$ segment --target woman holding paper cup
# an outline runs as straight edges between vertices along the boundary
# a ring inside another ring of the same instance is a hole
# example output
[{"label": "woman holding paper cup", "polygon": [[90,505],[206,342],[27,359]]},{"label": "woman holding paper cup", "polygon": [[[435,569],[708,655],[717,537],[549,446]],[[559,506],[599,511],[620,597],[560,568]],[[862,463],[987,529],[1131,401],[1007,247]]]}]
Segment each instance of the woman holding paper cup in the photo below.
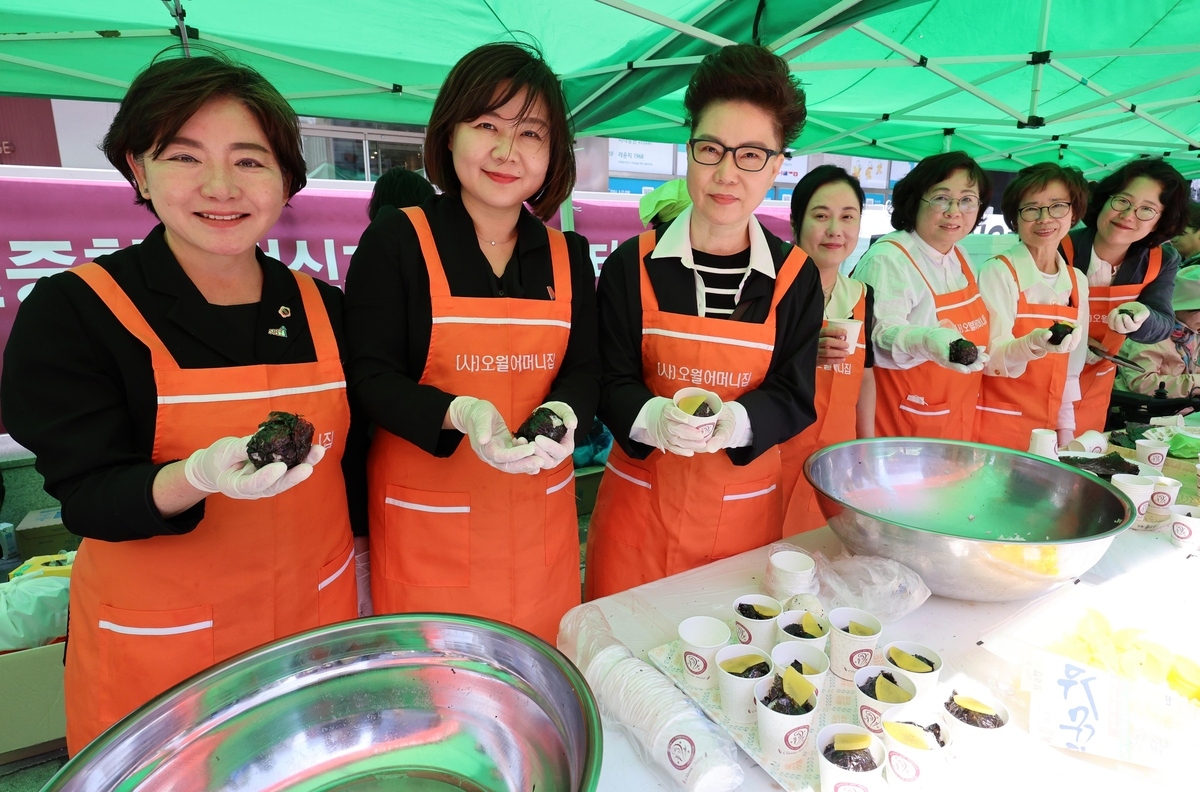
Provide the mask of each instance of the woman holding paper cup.
[{"label": "woman holding paper cup", "polygon": [[1087,208],[1088,186],[1080,170],[1051,163],[1041,163],[1022,169],[1004,191],[1000,204],[1006,222],[1017,231],[1020,242],[1004,253],[985,261],[979,272],[979,288],[989,315],[989,360],[985,368],[975,420],[974,441],[1022,451],[1029,447],[1033,429],[1056,430],[1058,447],[1074,439],[1074,403],[1079,397],[1079,375],[1085,363],[1086,345],[1082,343],[1088,318],[1088,281],[1058,253],[1059,244]]},{"label": "woman holding paper cup", "polygon": [[818,449],[849,440],[873,437],[875,414],[874,350],[870,340],[874,327],[874,300],[872,287],[844,276],[838,270],[857,243],[865,196],[857,179],[835,165],[822,165],[807,173],[795,187],[792,196],[792,227],[799,246],[819,268],[824,300],[824,320],[818,353],[814,401],[818,420],[780,447],[785,536],[821,527],[826,522],[817,505],[815,493],[801,473],[806,458]]},{"label": "woman holding paper cup", "polygon": [[[603,266],[598,293],[603,379],[599,414],[616,438],[588,530],[587,598],[604,596],[780,539],[779,445],[813,423],[813,386],[821,308],[819,275],[798,247],[790,251],[752,217],[783,165],[783,147],[797,135],[805,117],[804,96],[786,63],[764,47],[736,44],[707,56],[695,71],[684,98],[691,126],[687,187],[693,203],[673,221],[620,246]],[[719,412],[700,426],[673,399],[686,387],[700,387],[720,400],[693,398],[687,407],[719,404]]]},{"label": "woman holding paper cup", "polygon": [[[1132,161],[1101,181],[1093,190],[1084,228],[1072,232],[1061,242],[1064,258],[1087,276],[1089,287],[1089,326],[1087,342],[1115,355],[1126,339],[1149,345],[1168,339],[1175,325],[1171,302],[1180,258],[1174,248],[1162,244],[1185,229],[1187,221],[1188,184],[1170,164],[1158,159],[1141,159]],[[1116,371],[1114,364],[1090,354],[1080,376],[1081,399],[1075,406],[1076,433],[1104,430]]]}]

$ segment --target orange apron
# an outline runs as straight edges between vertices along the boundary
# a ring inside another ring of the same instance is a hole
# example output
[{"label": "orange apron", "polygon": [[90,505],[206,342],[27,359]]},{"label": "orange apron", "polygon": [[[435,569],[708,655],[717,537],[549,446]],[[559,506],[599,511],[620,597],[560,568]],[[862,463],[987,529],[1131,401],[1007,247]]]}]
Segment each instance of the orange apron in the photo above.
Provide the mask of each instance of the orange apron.
[{"label": "orange apron", "polygon": [[[1125,335],[1112,331],[1107,324],[1107,316],[1113,309],[1126,302],[1137,301],[1144,285],[1153,281],[1161,270],[1162,250],[1160,246],[1150,250],[1147,272],[1141,283],[1107,287],[1089,286],[1089,340],[1105,348],[1109,354],[1116,355],[1126,339]],[[1116,365],[1104,359],[1094,363],[1086,363],[1079,379],[1081,398],[1075,405],[1076,436],[1091,430],[1104,432],[1116,370]],[[1067,261],[1073,262],[1074,256],[1073,240],[1067,235],[1061,244]]]},{"label": "orange apron", "polygon": [[[376,614],[424,611],[460,613],[508,622],[555,644],[560,618],[580,601],[579,548],[573,465],[570,456],[554,470],[544,470],[536,476],[503,473],[480,460],[465,437],[451,457],[437,458],[394,434],[376,429],[368,464],[372,591]],[[429,275],[433,322],[428,357],[419,382],[455,394],[490,400],[510,427],[517,427],[546,399],[567,347],[572,320],[570,265],[565,236],[549,228],[555,295],[553,300],[453,297],[425,214],[418,208],[404,209],[416,230]]]},{"label": "orange apron", "polygon": [[262,644],[312,628],[354,618],[357,614],[353,548],[341,462],[350,416],[337,343],[317,287],[310,277],[295,272],[317,355],[317,362],[182,370],[126,294],[102,267],[89,263],[72,270],[95,291],[125,328],[150,349],[158,400],[152,460],[157,463],[181,459],[225,436],[244,436],[275,410],[301,414],[315,425],[317,439],[329,450],[308,481],[274,497],[236,501],[218,493],[206,496],[204,519],[188,534],[122,542],[83,540],[73,571],[65,683],[68,751],[73,755],[118,720],[167,689],[218,662]]},{"label": "orange apron", "polygon": [[[769,450],[745,466],[735,466],[725,452],[684,457],[655,450],[644,460],[633,460],[614,443],[599,489],[588,529],[586,599],[602,597],[770,543],[782,537],[778,447]],[[772,306],[764,324],[759,324],[661,312],[644,263],[656,244],[652,230],[640,235],[640,289],[642,304],[642,356],[645,384],[655,396],[670,398],[682,387],[699,386],[716,393],[723,400],[734,400],[763,383],[772,358],[776,331],[776,308],[808,257],[796,246],[777,273]]]},{"label": "orange apron", "polygon": [[[975,420],[974,441],[1021,451],[1029,449],[1031,433],[1035,429],[1057,429],[1057,420],[1067,377],[1070,354],[1052,353],[1027,363],[1025,373],[1018,377],[984,376]],[[1037,329],[1048,329],[1056,320],[1077,324],[1079,311],[1079,297],[1076,271],[1073,265],[1068,264],[1072,289],[1069,305],[1030,304],[1023,293],[1019,291],[1012,334],[1017,339]],[[1008,257],[998,256],[1008,267],[1019,288],[1016,271]]]},{"label": "orange apron", "polygon": [[[983,375],[981,371],[965,375],[942,367],[930,360],[911,368],[902,370],[875,366],[873,370],[877,395],[875,429],[877,437],[916,437],[967,441],[972,434],[976,405]],[[953,328],[984,351],[989,340],[988,313],[978,290],[975,278],[961,251],[954,247],[968,285],[963,289],[941,295],[936,294],[908,251],[895,240],[885,240],[901,250],[921,275],[934,298],[936,314],[940,326]]]},{"label": "orange apron", "polygon": [[[835,444],[855,439],[857,435],[857,405],[864,373],[866,343],[872,342],[861,334],[854,351],[840,363],[817,366],[814,403],[818,420],[800,434],[780,446],[781,461],[782,501],[784,505],[783,535],[787,536],[821,527],[826,522],[818,507],[815,492],[802,473],[804,462],[816,450]],[[861,322],[865,321],[866,287],[860,285],[861,293],[853,311],[853,318]]]}]

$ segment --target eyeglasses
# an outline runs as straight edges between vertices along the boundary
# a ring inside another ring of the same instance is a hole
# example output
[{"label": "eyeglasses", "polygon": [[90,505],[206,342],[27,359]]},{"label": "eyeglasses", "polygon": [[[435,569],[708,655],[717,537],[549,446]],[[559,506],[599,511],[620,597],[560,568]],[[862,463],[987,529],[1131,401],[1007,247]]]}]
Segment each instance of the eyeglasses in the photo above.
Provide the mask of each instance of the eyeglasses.
[{"label": "eyeglasses", "polygon": [[979,199],[974,196],[967,196],[957,199],[951,198],[947,196],[938,196],[932,199],[920,199],[924,202],[930,205],[936,211],[940,213],[946,213],[950,211],[952,206],[957,205],[958,209],[964,214],[974,212],[978,210],[980,205]]},{"label": "eyeglasses", "polygon": [[782,152],[754,146],[727,147],[714,141],[699,139],[689,139],[688,144],[692,159],[699,164],[713,166],[717,165],[724,159],[726,152],[732,152],[735,165],[741,170],[749,172],[759,172],[763,170],[770,158]]},{"label": "eyeglasses", "polygon": [[1135,208],[1129,200],[1122,196],[1115,195],[1110,198],[1109,203],[1110,207],[1119,214],[1123,214],[1127,210],[1133,209],[1134,216],[1139,220],[1144,221],[1148,221],[1152,220],[1160,214],[1159,210],[1147,205],[1139,206]]},{"label": "eyeglasses", "polygon": [[1020,209],[1019,214],[1021,220],[1028,222],[1033,222],[1038,221],[1041,217],[1044,209],[1050,218],[1056,219],[1060,219],[1067,216],[1071,210],[1071,204],[1059,202],[1046,206],[1027,206]]}]

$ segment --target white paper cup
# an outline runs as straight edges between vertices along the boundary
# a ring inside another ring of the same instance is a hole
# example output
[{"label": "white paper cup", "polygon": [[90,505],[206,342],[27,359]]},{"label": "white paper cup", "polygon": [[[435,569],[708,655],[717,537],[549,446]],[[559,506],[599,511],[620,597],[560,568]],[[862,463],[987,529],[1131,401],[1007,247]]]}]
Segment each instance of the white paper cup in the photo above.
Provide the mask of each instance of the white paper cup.
[{"label": "white paper cup", "polygon": [[702,395],[712,410],[713,415],[708,417],[698,417],[688,414],[686,423],[701,430],[706,437],[711,436],[723,405],[722,401],[715,393],[699,387],[685,387],[676,392],[673,398],[674,405],[678,407],[681,400],[687,397]]},{"label": "white paper cup", "polygon": [[1103,433],[1095,430],[1088,430],[1072,440],[1066,446],[1067,450],[1076,452],[1099,453],[1103,453],[1106,449],[1108,444],[1107,439]]},{"label": "white paper cup", "polygon": [[1150,477],[1154,484],[1154,488],[1151,494],[1150,501],[1147,511],[1147,516],[1150,522],[1162,522],[1170,517],[1170,507],[1174,505],[1182,485],[1180,481],[1170,477],[1161,477]]},{"label": "white paper cup", "polygon": [[1170,526],[1172,543],[1178,547],[1193,551],[1200,547],[1200,506],[1180,505],[1170,506]]},{"label": "white paper cup", "polygon": [[[914,789],[940,789],[947,771],[947,749],[952,745],[949,722],[951,716],[945,711],[938,713],[923,705],[907,704],[890,709],[882,715],[885,727],[881,736],[887,755],[885,772],[890,786]],[[928,727],[936,723],[940,727],[941,738],[947,745],[940,748],[936,742],[931,740],[933,747],[927,750],[918,749],[898,741],[887,731],[886,724],[890,722],[906,722]]]},{"label": "white paper cup", "polygon": [[[818,733],[816,745],[821,784],[821,792],[883,792],[886,788],[883,776],[885,761],[885,749],[881,740],[866,729],[847,723],[837,723],[826,726]],[[870,751],[877,766],[875,770],[864,772],[857,772],[846,770],[830,762],[824,755],[825,748],[833,742],[834,736],[839,733],[866,734],[871,737]]]},{"label": "white paper cup", "polygon": [[756,684],[763,678],[771,678],[774,670],[772,666],[766,677],[748,679],[732,675],[719,666],[721,662],[749,654],[762,658],[771,666],[771,660],[768,654],[753,646],[732,645],[719,649],[715,656],[717,678],[722,710],[731,721],[742,724],[750,724],[755,722],[757,715],[754,694]]},{"label": "white paper cup", "polygon": [[831,629],[829,621],[823,617],[812,614],[819,625],[825,630],[825,634],[816,638],[805,638],[793,635],[785,631],[785,627],[799,623],[808,611],[800,610],[792,610],[781,613],[777,620],[776,631],[776,643],[797,642],[806,644],[825,652]]},{"label": "white paper cup", "polygon": [[[749,644],[769,653],[775,644],[775,636],[778,613],[782,611],[782,606],[776,599],[763,595],[744,595],[734,601],[734,637],[739,644]],[[760,605],[772,608],[777,612],[777,616],[769,619],[750,619],[739,614],[736,607],[741,604]]]},{"label": "white paper cup", "polygon": [[693,688],[701,690],[716,688],[717,684],[715,669],[715,656],[718,650],[728,645],[731,637],[731,632],[727,624],[719,619],[708,616],[697,616],[686,619],[679,624],[678,631],[681,643],[681,663],[688,682]]},{"label": "white paper cup", "polygon": [[1050,429],[1032,429],[1028,453],[1057,461],[1057,431]]},{"label": "white paper cup", "polygon": [[945,708],[945,702],[951,698],[952,692],[944,686],[939,693],[941,701],[938,705],[946,715],[946,721],[949,725],[956,757],[968,757],[973,754],[980,755],[985,751],[999,751],[998,745],[1008,738],[1010,714],[1002,702],[990,693],[974,689],[959,689],[959,694],[969,696],[994,709],[1001,719],[1004,725],[994,729],[985,729],[967,724],[952,715]]},{"label": "white paper cup", "polygon": [[755,689],[755,702],[760,750],[769,760],[782,765],[789,765],[798,761],[803,750],[809,739],[811,727],[819,702],[819,694],[815,693],[809,698],[814,707],[802,715],[785,715],[769,709],[763,702],[777,675],[773,673],[771,676],[758,680]]},{"label": "white paper cup", "polygon": [[[881,663],[889,667],[904,671],[913,682],[916,687],[917,699],[922,701],[930,696],[936,688],[943,664],[941,656],[927,646],[905,641],[896,641],[884,646]],[[933,671],[925,673],[917,673],[901,669],[888,656],[888,651],[893,647],[913,655],[920,655],[935,665]]]},{"label": "white paper cup", "polygon": [[849,344],[851,353],[853,353],[862,330],[863,322],[858,320],[849,319],[847,320],[826,320],[830,329],[842,329],[845,333],[845,341]]},{"label": "white paper cup", "polygon": [[1168,443],[1161,441],[1146,439],[1140,439],[1135,442],[1137,461],[1155,468],[1161,471],[1166,460],[1169,447]]},{"label": "white paper cup", "polygon": [[768,560],[767,571],[764,584],[767,594],[783,602],[795,594],[805,592],[810,588],[815,576],[815,561],[811,556],[798,550],[781,550],[771,554]]},{"label": "white paper cup", "polygon": [[1148,477],[1126,474],[1117,474],[1112,476],[1111,483],[1129,497],[1136,509],[1136,517],[1139,521],[1145,517],[1154,488],[1154,481]]},{"label": "white paper cup", "polygon": [[829,668],[829,660],[826,654],[818,648],[810,644],[794,641],[779,644],[772,650],[771,655],[773,664],[778,673],[782,674],[784,669],[797,660],[814,668],[817,672],[813,674],[802,674],[819,692],[825,689]]},{"label": "white paper cup", "polygon": [[[910,703],[916,699],[917,689],[915,684],[907,673],[892,666],[881,666],[871,665],[856,671],[854,678],[856,692],[859,721],[862,726],[877,735],[882,733],[882,714],[891,708]],[[895,678],[897,685],[912,696],[908,702],[892,703],[882,702],[864,693],[859,687],[885,671]]]},{"label": "white paper cup", "polygon": [[[829,620],[832,628],[830,632],[830,667],[835,676],[851,681],[858,670],[871,664],[873,659],[873,651],[878,642],[882,626],[877,618],[863,610],[843,607],[830,611]],[[849,624],[852,620],[875,631],[871,636],[855,636],[848,633]]]}]

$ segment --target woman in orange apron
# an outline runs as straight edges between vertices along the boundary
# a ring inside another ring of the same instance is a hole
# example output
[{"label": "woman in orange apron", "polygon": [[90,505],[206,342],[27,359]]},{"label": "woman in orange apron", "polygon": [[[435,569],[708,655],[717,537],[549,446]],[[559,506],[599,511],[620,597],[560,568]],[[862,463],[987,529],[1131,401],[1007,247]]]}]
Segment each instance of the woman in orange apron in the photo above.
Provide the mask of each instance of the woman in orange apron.
[{"label": "woman in orange apron", "polygon": [[[762,47],[736,44],[706,57],[694,73],[684,101],[692,123],[687,184],[692,204],[673,221],[620,246],[602,268],[598,295],[604,374],[600,416],[616,438],[589,525],[586,578],[587,598],[603,596],[766,544],[781,537],[779,445],[813,423],[813,381],[821,311],[819,276],[799,247],[788,251],[752,217],[780,170],[783,145],[795,137],[804,118],[803,94],[782,60]],[[710,435],[672,401],[685,386],[717,394],[723,403]]]},{"label": "woman in orange apron", "polygon": [[[799,246],[819,268],[824,296],[824,319],[817,362],[815,400],[817,421],[780,447],[785,536],[824,526],[813,489],[802,474],[804,462],[816,450],[841,442],[874,436],[875,390],[873,371],[873,349],[870,343],[873,320],[873,289],[839,273],[839,268],[857,244],[865,196],[857,179],[835,165],[820,165],[800,180],[792,193],[792,224]],[[854,348],[847,341],[847,325],[831,326],[830,320],[856,322]]]},{"label": "woman in orange apron", "polygon": [[[594,274],[585,239],[544,226],[569,193],[574,179],[574,161],[564,100],[556,77],[533,48],[497,43],[471,51],[452,70],[435,103],[425,145],[427,173],[444,193],[402,213],[384,206],[361,240],[347,277],[347,331],[353,355],[348,367],[352,394],[377,426],[368,465],[373,600],[376,613],[435,611],[468,614],[507,622],[554,643],[561,615],[580,601],[579,545],[571,454],[576,436],[586,436],[598,400],[599,370],[595,323]],[[532,414],[542,431],[532,442],[512,436]]]},{"label": "woman in orange apron", "polygon": [[[989,313],[990,354],[977,407],[974,441],[1024,451],[1029,448],[1033,429],[1057,429],[1060,447],[1075,437],[1073,402],[1079,398],[1078,378],[1087,352],[1082,343],[1088,316],[1088,283],[1057,252],[1059,244],[1087,207],[1088,186],[1080,170],[1041,162],[1021,170],[1005,190],[1000,203],[1007,224],[1016,229],[1021,243],[982,264],[979,277],[980,290]],[[1071,332],[1054,334],[1050,328],[1057,323],[1071,324]]]},{"label": "woman in orange apron", "polygon": [[[962,440],[971,438],[983,368],[987,361],[988,319],[968,257],[958,243],[972,231],[991,195],[991,181],[985,171],[963,152],[950,152],[925,158],[897,183],[893,192],[891,222],[897,230],[880,238],[859,260],[853,276],[874,288],[875,325],[872,339],[875,355],[876,407],[875,434],[882,437],[904,436]],[[950,355],[950,345],[965,339],[979,348],[975,361]]]},{"label": "woman in orange apron", "polygon": [[[65,526],[84,538],[74,565],[65,676],[68,751],[73,755],[109,726],[169,687],[214,664],[268,641],[356,616],[354,546],[341,467],[351,426],[339,349],[341,294],[258,252],[256,244],[277,221],[287,200],[304,186],[305,168],[294,112],[258,73],[217,56],[157,61],[133,82],[105,140],[107,158],[136,186],[137,198],[162,220],[143,242],[39,283],[23,304],[8,345],[1,394],[7,428],[35,454],[49,493],[61,499]],[[248,438],[272,410],[300,414],[316,428],[304,461],[289,470],[282,461],[256,468],[248,459]]]},{"label": "woman in orange apron", "polygon": [[[1172,166],[1159,159],[1134,160],[1101,181],[1093,190],[1083,228],[1071,232],[1062,242],[1062,255],[1086,275],[1089,286],[1089,344],[1116,355],[1126,338],[1142,344],[1153,344],[1168,338],[1175,323],[1172,306],[1175,276],[1179,266],[1179,255],[1173,248],[1161,246],[1187,226],[1188,184]],[[1076,435],[1089,430],[1104,431],[1115,374],[1114,364],[1089,354],[1079,381],[1081,397],[1075,406]]]}]

